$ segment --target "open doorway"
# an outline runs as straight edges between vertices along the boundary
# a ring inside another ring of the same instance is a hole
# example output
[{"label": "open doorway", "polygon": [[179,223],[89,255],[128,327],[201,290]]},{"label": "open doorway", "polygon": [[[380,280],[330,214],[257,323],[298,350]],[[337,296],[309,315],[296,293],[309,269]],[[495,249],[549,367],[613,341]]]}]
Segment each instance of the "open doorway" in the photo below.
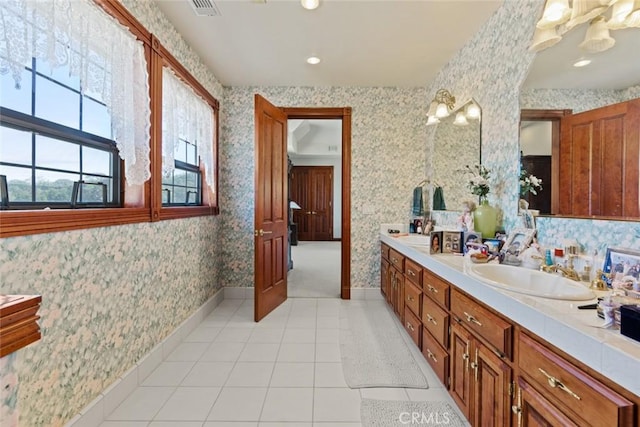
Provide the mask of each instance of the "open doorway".
[{"label": "open doorway", "polygon": [[291,241],[291,260],[288,275],[288,293],[290,297],[339,297],[341,293],[341,276],[342,200],[342,119],[294,119],[290,118],[287,125],[288,133],[287,137],[288,155],[291,165],[289,179]]}]

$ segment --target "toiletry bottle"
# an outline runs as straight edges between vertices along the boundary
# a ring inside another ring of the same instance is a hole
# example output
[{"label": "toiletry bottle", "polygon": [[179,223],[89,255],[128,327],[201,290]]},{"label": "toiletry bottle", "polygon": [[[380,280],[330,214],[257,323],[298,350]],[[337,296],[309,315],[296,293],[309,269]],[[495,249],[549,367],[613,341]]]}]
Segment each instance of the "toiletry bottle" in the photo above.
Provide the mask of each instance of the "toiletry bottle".
[{"label": "toiletry bottle", "polygon": [[551,252],[548,248],[545,252],[545,264],[549,266],[554,264],[551,256]]}]

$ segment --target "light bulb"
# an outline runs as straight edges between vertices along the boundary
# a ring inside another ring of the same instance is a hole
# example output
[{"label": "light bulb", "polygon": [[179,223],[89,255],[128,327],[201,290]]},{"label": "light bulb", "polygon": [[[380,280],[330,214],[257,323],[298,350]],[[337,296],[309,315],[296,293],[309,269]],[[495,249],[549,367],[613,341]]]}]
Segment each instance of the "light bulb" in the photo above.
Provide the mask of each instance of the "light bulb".
[{"label": "light bulb", "polygon": [[319,0],[301,0],[301,3],[302,7],[308,10],[312,10],[317,8],[319,5]]},{"label": "light bulb", "polygon": [[441,103],[437,105],[435,116],[438,118],[444,118],[449,116],[449,112],[448,107],[443,103]]}]

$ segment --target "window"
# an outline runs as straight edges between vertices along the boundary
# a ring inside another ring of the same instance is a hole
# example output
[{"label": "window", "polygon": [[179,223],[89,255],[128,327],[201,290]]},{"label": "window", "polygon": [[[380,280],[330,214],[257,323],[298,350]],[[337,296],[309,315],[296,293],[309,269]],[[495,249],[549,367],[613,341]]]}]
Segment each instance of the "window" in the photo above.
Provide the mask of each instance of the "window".
[{"label": "window", "polygon": [[104,103],[81,92],[79,79],[69,76],[68,68],[50,69],[45,61],[32,58],[31,63],[23,69],[20,89],[15,87],[13,78],[7,74],[0,76],[2,83],[2,91],[0,123],[0,174],[6,177],[8,193],[8,202],[5,207],[12,209],[54,208],[120,206],[120,165],[116,144],[111,138],[111,118]]},{"label": "window", "polygon": [[201,172],[199,166],[199,159],[196,145],[183,139],[179,139],[175,149],[175,164],[174,169],[163,176],[162,188],[163,194],[163,205],[202,205],[201,179]]}]

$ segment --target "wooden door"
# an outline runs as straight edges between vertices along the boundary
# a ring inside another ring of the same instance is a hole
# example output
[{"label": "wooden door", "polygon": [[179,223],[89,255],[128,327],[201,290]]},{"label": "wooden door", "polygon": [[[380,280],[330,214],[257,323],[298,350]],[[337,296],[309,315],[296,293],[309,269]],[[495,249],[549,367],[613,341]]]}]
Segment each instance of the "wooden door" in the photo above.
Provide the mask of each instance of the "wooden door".
[{"label": "wooden door", "polygon": [[640,99],[638,99],[567,116],[561,120],[561,130],[559,174],[561,193],[559,203],[559,214],[589,216],[593,215],[611,217],[640,217],[639,188],[640,184],[638,166],[640,159]]},{"label": "wooden door", "polygon": [[517,402],[513,408],[515,420],[514,425],[525,427],[577,427],[578,425],[551,403],[522,377],[518,377],[518,381]]},{"label": "wooden door", "polygon": [[287,198],[287,155],[286,151],[287,119],[286,114],[256,93],[255,98],[255,212],[254,247],[255,251],[254,270],[255,301],[254,306],[254,318],[256,323],[287,299],[287,253],[288,249]]},{"label": "wooden door", "polygon": [[473,396],[474,406],[474,426],[497,427],[509,425],[511,400],[509,393],[509,385],[511,381],[511,369],[505,362],[483,345],[477,342],[473,351],[474,359],[472,364],[474,379]]},{"label": "wooden door", "polygon": [[471,405],[470,359],[472,340],[471,334],[458,324],[452,323],[451,329],[450,346],[450,379],[449,392],[452,397],[467,419],[471,419],[470,415]]},{"label": "wooden door", "polygon": [[302,208],[294,211],[294,221],[297,225],[298,233],[298,240],[305,241],[328,241],[333,240],[333,166],[294,166],[292,170],[292,200],[296,201]]}]

